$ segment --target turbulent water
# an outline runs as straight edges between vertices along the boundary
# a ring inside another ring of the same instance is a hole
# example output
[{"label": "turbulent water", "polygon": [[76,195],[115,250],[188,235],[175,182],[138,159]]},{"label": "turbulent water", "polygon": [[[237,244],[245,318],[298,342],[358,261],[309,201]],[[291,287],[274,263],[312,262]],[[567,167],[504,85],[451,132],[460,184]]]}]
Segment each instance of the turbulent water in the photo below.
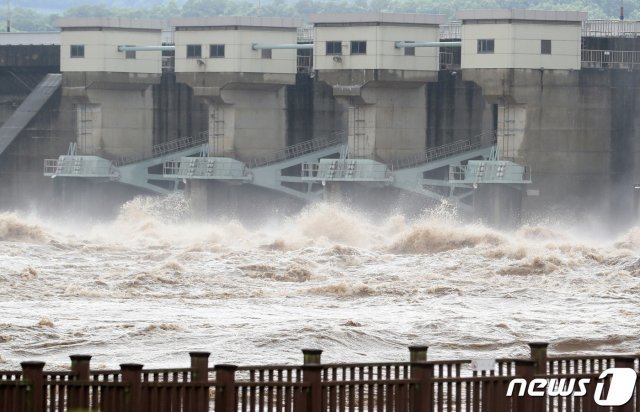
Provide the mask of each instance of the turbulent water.
[{"label": "turbulent water", "polygon": [[211,350],[213,363],[257,364],[301,361],[301,347],[323,348],[325,361],[407,360],[407,344],[429,343],[431,358],[512,356],[527,354],[526,341],[550,341],[552,353],[637,352],[640,342],[640,227],[616,239],[590,239],[556,223],[528,225],[515,232],[501,232],[479,225],[460,224],[445,206],[414,219],[392,214],[380,220],[339,205],[317,204],[286,220],[278,220],[250,229],[229,218],[205,223],[188,220],[187,205],[180,199],[138,198],[124,206],[114,222],[87,224],[54,221],[15,213],[0,214],[0,369],[15,368],[22,360],[46,360],[49,367],[68,365],[69,354],[92,354],[94,367],[114,367],[123,362],[139,362],[149,366],[188,366],[188,350]]}]

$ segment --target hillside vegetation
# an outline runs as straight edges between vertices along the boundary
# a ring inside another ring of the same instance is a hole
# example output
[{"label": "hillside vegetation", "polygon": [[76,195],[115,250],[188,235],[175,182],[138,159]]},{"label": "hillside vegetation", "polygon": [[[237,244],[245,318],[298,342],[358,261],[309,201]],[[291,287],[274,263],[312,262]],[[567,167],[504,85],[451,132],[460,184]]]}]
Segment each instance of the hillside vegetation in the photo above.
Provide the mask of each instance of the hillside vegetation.
[{"label": "hillside vegetation", "polygon": [[[128,2],[121,0],[111,3],[113,5],[97,4],[89,0],[64,0],[55,2],[60,11],[50,12],[51,2],[47,0],[25,0],[19,4],[27,4],[33,8],[19,8],[11,10],[11,21],[12,31],[34,31],[55,30],[55,20],[60,17],[97,17],[168,18],[183,16],[212,16],[219,15],[286,16],[302,17],[311,13],[334,12],[358,12],[373,11],[439,13],[453,17],[456,10],[486,8],[522,8],[556,10],[571,10],[588,11],[590,19],[618,19],[620,14],[620,0],[572,0],[568,1],[550,0],[403,0],[246,0],[190,0],[179,2],[172,0],[132,0]],[[640,19],[640,3],[636,1],[627,1],[625,5],[625,19]],[[6,21],[7,10],[3,9],[0,13],[3,22]],[[118,4],[129,4],[124,6]]]}]

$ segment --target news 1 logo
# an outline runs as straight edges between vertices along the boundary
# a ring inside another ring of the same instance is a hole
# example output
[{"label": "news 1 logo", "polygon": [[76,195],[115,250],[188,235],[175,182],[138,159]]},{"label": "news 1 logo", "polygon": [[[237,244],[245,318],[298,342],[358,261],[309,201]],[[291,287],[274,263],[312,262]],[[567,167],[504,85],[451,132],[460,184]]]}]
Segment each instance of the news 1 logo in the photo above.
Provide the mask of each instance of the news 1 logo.
[{"label": "news 1 logo", "polygon": [[[565,397],[569,396],[580,397],[587,395],[587,390],[586,386],[591,382],[591,378],[554,378],[548,379],[538,378],[534,379],[529,382],[522,378],[517,378],[510,381],[507,391],[507,396],[513,396],[516,385],[520,385],[516,396],[521,397],[527,395],[534,397],[541,397],[547,395],[554,398],[558,396]],[[627,404],[633,395],[637,379],[637,374],[633,369],[627,368],[608,368],[599,375],[594,394],[594,400],[597,405],[602,406],[621,406]],[[609,387],[605,397],[604,391],[605,385],[603,380],[609,378]]]}]

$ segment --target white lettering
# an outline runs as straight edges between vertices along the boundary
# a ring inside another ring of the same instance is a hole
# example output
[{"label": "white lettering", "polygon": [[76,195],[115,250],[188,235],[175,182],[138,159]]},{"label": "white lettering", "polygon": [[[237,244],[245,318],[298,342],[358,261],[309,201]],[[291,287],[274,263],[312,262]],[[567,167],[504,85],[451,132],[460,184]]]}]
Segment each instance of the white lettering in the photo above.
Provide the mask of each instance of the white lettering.
[{"label": "white lettering", "polygon": [[602,399],[604,386],[604,382],[597,382],[594,398],[595,402],[601,406],[621,406],[627,403],[633,395],[634,389],[636,384],[637,376],[636,372],[632,369],[628,368],[609,368],[600,374],[599,381],[611,375],[609,390],[605,399]]},{"label": "white lettering", "polygon": [[585,396],[587,392],[586,385],[590,383],[590,379],[588,378],[583,378],[578,381],[578,385],[579,389],[575,394],[574,392],[574,396],[579,397]]},{"label": "white lettering", "polygon": [[563,396],[568,396],[572,394],[575,385],[576,379],[566,379],[563,378],[559,379],[550,379],[547,387],[547,391],[548,395],[552,397]]},{"label": "white lettering", "polygon": [[520,384],[520,388],[518,394],[519,397],[524,396],[527,385],[527,381],[525,379],[521,378],[517,378],[510,381],[507,391],[507,396],[509,397],[513,396],[513,391],[515,387],[516,384]]},{"label": "white lettering", "polygon": [[538,378],[536,378],[531,381],[529,385],[528,392],[529,395],[535,397],[540,397],[545,395],[545,393],[543,389],[547,386],[548,382],[546,379]]}]

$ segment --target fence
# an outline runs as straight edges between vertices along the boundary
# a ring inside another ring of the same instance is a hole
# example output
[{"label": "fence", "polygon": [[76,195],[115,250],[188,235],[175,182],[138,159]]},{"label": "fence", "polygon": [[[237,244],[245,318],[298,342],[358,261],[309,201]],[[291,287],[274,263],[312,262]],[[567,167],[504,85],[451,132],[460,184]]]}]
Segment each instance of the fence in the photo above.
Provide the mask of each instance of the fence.
[{"label": "fence", "polygon": [[446,158],[454,155],[471,151],[495,144],[496,140],[496,131],[485,131],[485,132],[467,139],[459,140],[439,146],[433,147],[420,154],[394,161],[391,165],[393,170],[406,168]]},{"label": "fence", "polygon": [[640,51],[629,51],[607,50],[593,50],[583,49],[581,53],[581,64],[583,68],[603,68],[626,69],[632,70],[640,68]]},{"label": "fence", "polygon": [[[547,356],[547,343],[530,343],[530,359],[497,359],[478,369],[471,360],[453,360],[427,361],[427,346],[409,347],[409,362],[321,364],[321,350],[303,350],[303,365],[238,366],[223,364],[209,367],[209,352],[190,352],[191,364],[189,368],[173,369],[145,369],[139,364],[122,364],[119,370],[90,371],[90,355],[72,355],[70,371],[43,371],[44,362],[23,362],[21,371],[0,371],[0,410],[4,412],[52,412],[75,411],[132,412],[238,412],[318,412],[323,411],[338,412],[547,412],[556,411],[579,412],[604,411],[632,412],[640,410],[640,399],[637,383],[631,400],[623,406],[605,407],[597,405],[595,396],[600,374],[608,368],[629,368],[639,372],[640,355],[622,356]],[[584,379],[584,393],[567,390],[566,381]],[[536,397],[536,388],[526,387],[533,378],[549,385]],[[606,379],[603,383],[606,393],[610,384]],[[506,396],[510,387],[516,396]],[[558,391],[565,391],[567,396],[558,396]]]}]

